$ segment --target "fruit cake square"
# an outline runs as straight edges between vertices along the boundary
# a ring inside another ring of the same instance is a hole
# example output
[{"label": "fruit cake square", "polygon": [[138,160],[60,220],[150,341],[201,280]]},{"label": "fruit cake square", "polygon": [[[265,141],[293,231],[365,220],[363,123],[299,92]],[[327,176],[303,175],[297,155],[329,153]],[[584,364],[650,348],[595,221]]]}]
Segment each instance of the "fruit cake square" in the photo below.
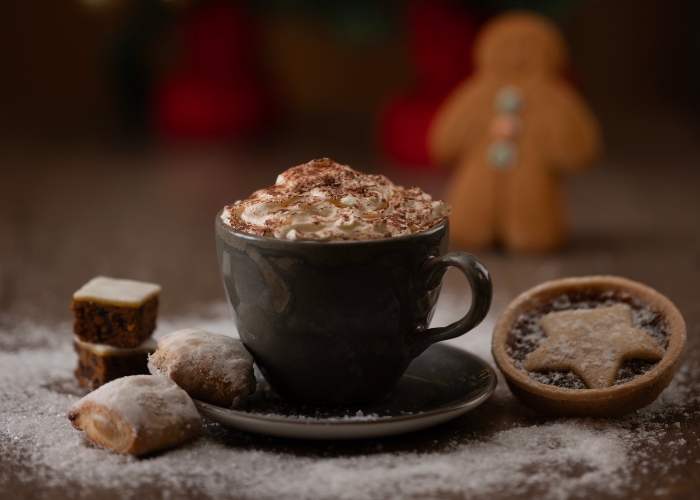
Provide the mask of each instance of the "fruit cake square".
[{"label": "fruit cake square", "polygon": [[83,387],[93,390],[115,379],[132,375],[145,375],[149,373],[147,365],[148,355],[154,353],[157,348],[157,343],[153,338],[149,338],[137,347],[131,348],[121,348],[100,344],[93,344],[82,341],[76,336],[73,344],[78,357],[78,365],[74,372],[76,380]]},{"label": "fruit cake square", "polygon": [[136,347],[149,338],[155,329],[161,287],[157,284],[121,279],[116,279],[99,276],[91,280],[74,293],[71,308],[74,312],[74,332],[81,341],[118,347]]}]

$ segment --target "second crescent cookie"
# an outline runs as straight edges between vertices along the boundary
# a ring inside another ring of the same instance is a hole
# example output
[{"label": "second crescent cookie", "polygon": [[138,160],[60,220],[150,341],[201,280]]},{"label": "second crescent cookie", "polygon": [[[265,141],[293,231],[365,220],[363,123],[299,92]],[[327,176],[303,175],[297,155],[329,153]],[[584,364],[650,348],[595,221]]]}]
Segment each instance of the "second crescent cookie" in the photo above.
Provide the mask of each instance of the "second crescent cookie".
[{"label": "second crescent cookie", "polygon": [[167,334],[158,341],[158,350],[150,356],[148,366],[152,374],[166,376],[172,379],[193,398],[222,407],[235,409],[244,407],[250,394],[255,391],[256,385],[253,368],[253,358],[240,341],[226,336],[191,328]]}]

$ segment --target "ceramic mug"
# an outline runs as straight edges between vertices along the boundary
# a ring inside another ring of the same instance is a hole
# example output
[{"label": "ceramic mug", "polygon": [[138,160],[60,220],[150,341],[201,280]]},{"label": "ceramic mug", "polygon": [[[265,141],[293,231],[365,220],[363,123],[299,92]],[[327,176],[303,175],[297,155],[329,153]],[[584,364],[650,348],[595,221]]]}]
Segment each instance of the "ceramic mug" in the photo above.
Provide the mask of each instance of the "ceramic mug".
[{"label": "ceramic mug", "polygon": [[[381,398],[395,385],[412,360],[433,343],[460,336],[478,325],[487,314],[492,299],[492,286],[487,269],[472,255],[459,252],[447,253],[448,235],[447,219],[431,229],[410,235],[383,239],[326,242],[278,239],[236,232],[216,217],[217,252],[225,290],[239,334],[269,383],[281,396],[294,401],[321,404],[365,403]],[[456,267],[466,276],[471,288],[471,308],[463,318],[446,327],[428,328],[438,297],[443,276],[449,267]]]}]

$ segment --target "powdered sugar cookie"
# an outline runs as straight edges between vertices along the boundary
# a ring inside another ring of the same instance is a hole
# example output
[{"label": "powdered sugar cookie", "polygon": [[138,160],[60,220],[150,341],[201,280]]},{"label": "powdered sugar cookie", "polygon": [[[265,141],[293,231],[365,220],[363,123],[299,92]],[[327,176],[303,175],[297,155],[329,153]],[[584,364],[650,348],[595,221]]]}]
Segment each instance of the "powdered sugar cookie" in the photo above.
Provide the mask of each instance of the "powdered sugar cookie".
[{"label": "powdered sugar cookie", "polygon": [[193,398],[215,405],[228,408],[240,408],[245,406],[249,395],[255,391],[256,385],[253,369],[253,358],[240,341],[229,337],[196,329],[186,329],[165,335],[158,342],[158,350],[149,357],[149,370],[155,375],[162,375],[171,378]]},{"label": "powdered sugar cookie", "polygon": [[165,377],[146,375],[137,375],[118,379],[101,387],[74,404],[70,410],[68,417],[76,429],[85,431],[88,439],[99,446],[120,453],[139,455],[175,446],[202,434],[201,418],[191,398],[171,380]]}]

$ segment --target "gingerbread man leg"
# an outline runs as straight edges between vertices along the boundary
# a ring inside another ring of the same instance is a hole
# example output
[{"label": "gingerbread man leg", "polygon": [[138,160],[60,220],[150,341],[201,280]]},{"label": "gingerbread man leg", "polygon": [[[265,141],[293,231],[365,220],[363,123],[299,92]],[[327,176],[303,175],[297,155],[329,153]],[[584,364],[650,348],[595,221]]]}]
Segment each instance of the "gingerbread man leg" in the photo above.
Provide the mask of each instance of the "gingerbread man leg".
[{"label": "gingerbread man leg", "polygon": [[458,172],[448,187],[445,198],[452,207],[452,212],[450,216],[450,238],[453,243],[466,248],[486,248],[493,245],[496,237],[495,228],[495,214],[496,180],[493,173],[474,164],[466,164],[458,167]]},{"label": "gingerbread man leg", "polygon": [[528,169],[524,169],[523,175],[514,175],[508,178],[504,191],[505,195],[499,204],[499,238],[509,250],[524,252],[544,252],[556,249],[564,243],[566,236],[564,209],[560,188],[552,175],[528,175]]}]

